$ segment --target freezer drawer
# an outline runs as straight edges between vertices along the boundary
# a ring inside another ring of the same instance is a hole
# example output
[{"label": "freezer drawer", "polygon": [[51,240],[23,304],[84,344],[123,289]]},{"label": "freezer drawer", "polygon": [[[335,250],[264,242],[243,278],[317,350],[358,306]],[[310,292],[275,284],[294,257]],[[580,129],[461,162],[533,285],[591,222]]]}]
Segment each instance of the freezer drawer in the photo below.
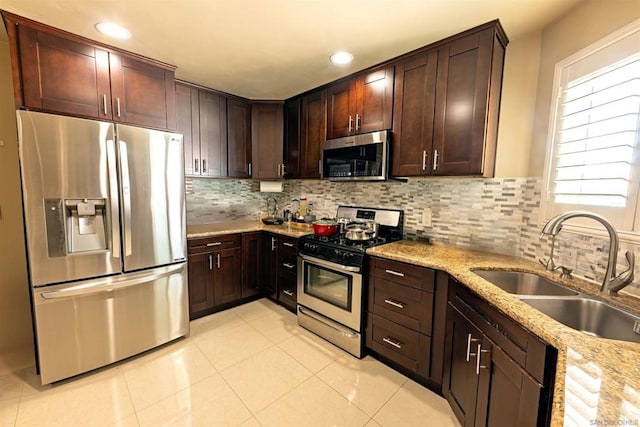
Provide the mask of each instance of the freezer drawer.
[{"label": "freezer drawer", "polygon": [[42,384],[46,384],[76,375],[128,357],[183,336],[189,334],[187,280],[186,262],[131,274],[34,289],[34,306],[39,363]]}]

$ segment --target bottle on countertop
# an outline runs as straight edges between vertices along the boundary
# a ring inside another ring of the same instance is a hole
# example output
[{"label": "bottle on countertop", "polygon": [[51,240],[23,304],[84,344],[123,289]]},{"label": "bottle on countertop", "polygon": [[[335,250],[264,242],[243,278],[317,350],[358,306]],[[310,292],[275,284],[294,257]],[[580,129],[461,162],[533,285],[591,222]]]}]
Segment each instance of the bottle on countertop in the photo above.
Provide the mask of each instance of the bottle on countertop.
[{"label": "bottle on countertop", "polygon": [[301,197],[300,200],[299,217],[303,218],[307,213],[307,198],[305,197]]}]

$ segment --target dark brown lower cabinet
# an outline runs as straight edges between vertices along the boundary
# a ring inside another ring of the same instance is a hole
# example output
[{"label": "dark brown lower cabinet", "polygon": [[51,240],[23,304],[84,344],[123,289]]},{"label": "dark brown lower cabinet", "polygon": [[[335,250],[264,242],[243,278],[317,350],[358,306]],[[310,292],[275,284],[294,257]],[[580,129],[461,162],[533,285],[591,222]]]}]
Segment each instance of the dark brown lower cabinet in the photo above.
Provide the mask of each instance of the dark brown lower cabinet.
[{"label": "dark brown lower cabinet", "polygon": [[262,246],[263,273],[264,279],[264,289],[267,296],[275,300],[278,299],[278,236],[270,233],[265,233],[263,237]]},{"label": "dark brown lower cabinet", "polygon": [[550,420],[553,384],[558,350],[545,343],[464,287],[452,281],[449,286],[448,316],[445,349],[445,369],[443,385],[443,392],[457,418],[463,426],[488,426],[492,427],[525,426],[547,426]]},{"label": "dark brown lower cabinet", "polygon": [[218,307],[240,300],[242,296],[242,241],[240,233],[227,235],[188,240],[188,270],[189,308],[190,320],[215,312]]},{"label": "dark brown lower cabinet", "polygon": [[278,301],[292,312],[296,312],[297,308],[297,239],[292,237],[284,236],[279,236],[278,241],[278,265],[277,269],[278,295]]},{"label": "dark brown lower cabinet", "polygon": [[263,255],[263,245],[262,241],[264,238],[262,232],[254,232],[250,233],[243,233],[242,238],[242,299],[260,294],[262,291],[262,283],[263,277],[262,270],[263,263],[262,259]]},{"label": "dark brown lower cabinet", "polygon": [[242,258],[242,250],[240,246],[235,248],[225,249],[214,252],[215,264],[213,269],[214,273],[214,306],[225,304],[239,300],[242,296],[241,280],[242,266],[241,262]]}]

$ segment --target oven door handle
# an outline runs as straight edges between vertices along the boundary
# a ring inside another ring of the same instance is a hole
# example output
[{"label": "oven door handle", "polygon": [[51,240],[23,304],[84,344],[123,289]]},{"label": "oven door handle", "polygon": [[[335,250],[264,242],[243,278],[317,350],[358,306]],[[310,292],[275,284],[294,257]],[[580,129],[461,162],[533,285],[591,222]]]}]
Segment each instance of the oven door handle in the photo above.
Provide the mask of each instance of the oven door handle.
[{"label": "oven door handle", "polygon": [[356,273],[360,273],[362,267],[346,266],[342,265],[307,256],[303,255],[299,255],[303,260],[312,263],[329,268],[336,270],[340,270],[348,272]]}]

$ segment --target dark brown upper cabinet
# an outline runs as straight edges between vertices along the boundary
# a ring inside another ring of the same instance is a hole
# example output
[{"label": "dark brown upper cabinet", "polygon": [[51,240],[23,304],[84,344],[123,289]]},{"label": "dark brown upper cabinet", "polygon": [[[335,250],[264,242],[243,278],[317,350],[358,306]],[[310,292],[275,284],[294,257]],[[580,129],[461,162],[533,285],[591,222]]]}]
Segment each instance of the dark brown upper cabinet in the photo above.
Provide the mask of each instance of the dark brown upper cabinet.
[{"label": "dark brown upper cabinet", "polygon": [[284,177],[288,179],[296,179],[300,178],[300,169],[301,155],[300,151],[301,137],[300,132],[301,110],[301,98],[296,98],[291,100],[286,101],[284,105],[284,129],[283,152],[283,162],[285,166],[285,173]]},{"label": "dark brown upper cabinet", "polygon": [[199,113],[199,102],[198,89],[189,85],[180,83],[176,83],[176,106],[177,132],[183,134],[184,159],[185,163],[184,170],[185,175],[199,175],[201,167],[200,158],[200,136]]},{"label": "dark brown upper cabinet", "polygon": [[392,176],[410,176],[429,175],[431,167],[427,164],[432,152],[433,130],[433,122],[435,103],[436,71],[438,55],[436,49],[428,52],[419,53],[398,63],[396,70],[393,135],[392,139]]},{"label": "dark brown upper cabinet", "polygon": [[245,178],[251,177],[252,173],[251,158],[251,106],[249,102],[233,98],[227,99],[228,159],[228,177]]},{"label": "dark brown upper cabinet", "polygon": [[227,98],[217,93],[201,89],[198,94],[199,102],[200,152],[200,176],[217,177],[227,177]]},{"label": "dark brown upper cabinet", "polygon": [[451,175],[469,175],[491,177],[494,173],[496,144],[505,48],[509,41],[498,21],[494,21],[466,32],[432,48],[404,59],[397,64],[393,131],[392,140],[392,176]]},{"label": "dark brown upper cabinet", "polygon": [[319,90],[287,102],[285,106],[285,148],[284,153],[286,168],[285,178],[321,178],[321,164],[322,144],[326,139],[326,90]]},{"label": "dark brown upper cabinet", "polygon": [[252,178],[267,179],[278,179],[283,178],[286,167],[283,161],[283,134],[284,130],[283,113],[283,102],[253,102],[251,105],[251,130]]},{"label": "dark brown upper cabinet", "polygon": [[123,123],[161,129],[176,130],[176,122],[174,75],[175,67],[112,48],[90,40],[4,12],[4,16],[10,41],[16,107]]},{"label": "dark brown upper cabinet", "polygon": [[393,86],[394,68],[392,64],[382,68],[371,70],[351,79],[334,84],[327,88],[327,129],[326,140],[356,134],[377,131],[391,128],[393,107]]},{"label": "dark brown upper cabinet", "polygon": [[227,173],[227,130],[226,97],[217,93],[182,83],[176,83],[177,131],[183,135],[185,164],[185,175],[189,176],[214,177],[225,177]]}]

